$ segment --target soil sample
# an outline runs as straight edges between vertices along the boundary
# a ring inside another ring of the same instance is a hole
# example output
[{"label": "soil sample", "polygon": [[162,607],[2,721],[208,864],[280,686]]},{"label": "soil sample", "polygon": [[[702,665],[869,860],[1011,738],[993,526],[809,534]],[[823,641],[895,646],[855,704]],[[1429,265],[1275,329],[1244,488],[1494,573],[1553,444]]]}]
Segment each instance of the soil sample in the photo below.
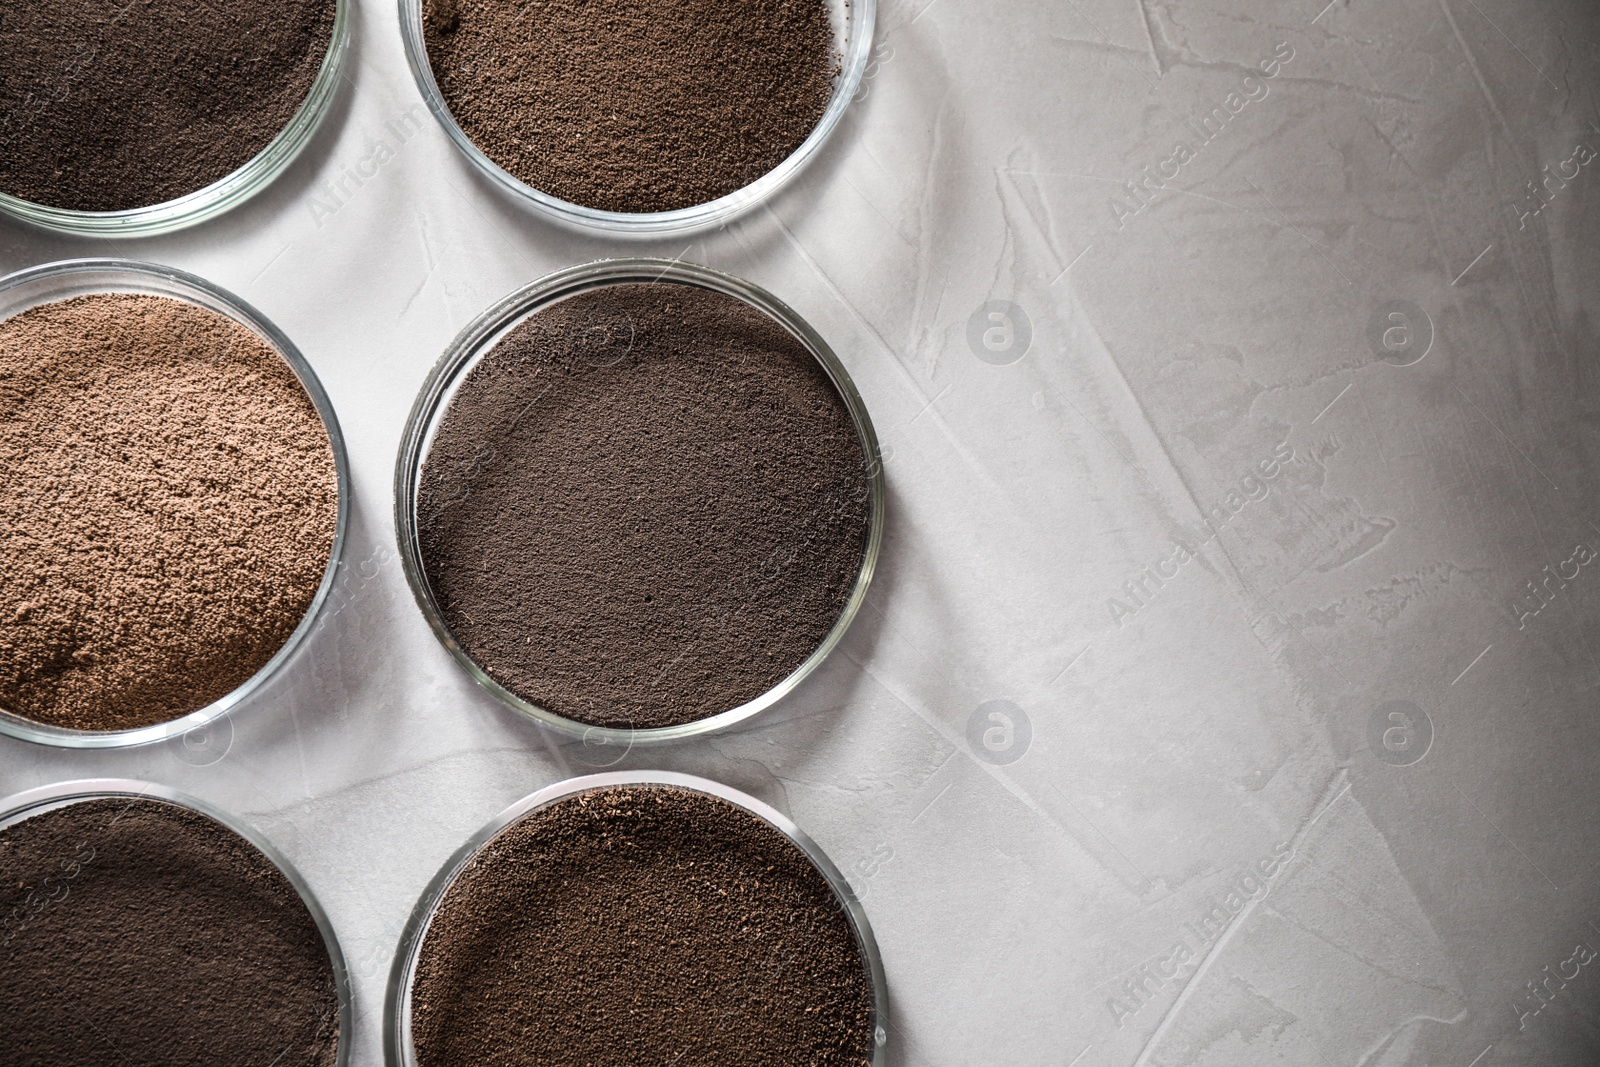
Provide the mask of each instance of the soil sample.
[{"label": "soil sample", "polygon": [[535,810],[488,842],[456,878],[433,915],[419,955],[411,991],[412,1031],[419,1067],[470,1067],[491,1062],[507,1067],[633,1067],[643,1063],[737,1064],[743,1067],[863,1067],[871,1061],[872,987],[853,929],[826,879],[794,843],[758,817],[724,800],[674,786],[628,786],[591,790]]},{"label": "soil sample", "polygon": [[103,798],[46,811],[0,831],[0,1061],[11,1067],[210,1067],[225,1064],[289,1067],[334,1067],[339,1040],[339,1002],[330,955],[312,915],[283,873],[253,845],[213,819],[181,806],[149,799]]},{"label": "soil sample", "polygon": [[205,707],[247,681],[281,648],[315,599],[329,561],[338,515],[336,466],[324,424],[292,369],[254,332],[228,317],[175,298],[103,293],[37,306],[0,322],[0,555],[7,567],[0,589],[0,710],[47,724],[81,730],[120,730],[168,721]]},{"label": "soil sample", "polygon": [[627,213],[660,212],[694,206],[730,194],[772,170],[804,142],[825,112],[840,68],[828,0],[424,0],[424,32],[429,64],[446,104],[467,137],[496,164],[526,185],[583,207]]},{"label": "soil sample", "polygon": [[467,372],[439,423],[422,467],[417,505],[420,548],[426,577],[446,625],[463,650],[498,683],[526,701],[579,723],[620,728],[652,728],[691,722],[740,706],[773,688],[811,655],[836,623],[860,573],[868,534],[869,486],[860,438],[843,398],[810,352],[767,315],[730,296],[676,283],[624,283],[591,290],[546,308],[517,325]]},{"label": "soil sample", "polygon": [[86,211],[128,210],[173,200],[220,181],[256,156],[288,125],[314,84],[332,41],[336,0],[74,0],[70,3],[8,3],[0,7],[0,193],[47,206]]}]

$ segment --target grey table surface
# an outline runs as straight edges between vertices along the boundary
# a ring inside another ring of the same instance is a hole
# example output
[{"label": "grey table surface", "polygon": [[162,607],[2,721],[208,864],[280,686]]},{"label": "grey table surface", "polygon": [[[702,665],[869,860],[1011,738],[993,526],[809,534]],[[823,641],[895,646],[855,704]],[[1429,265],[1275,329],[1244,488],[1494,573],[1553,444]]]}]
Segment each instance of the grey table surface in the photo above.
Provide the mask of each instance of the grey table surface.
[{"label": "grey table surface", "polygon": [[298,342],[331,394],[350,444],[354,491],[351,545],[331,615],[286,673],[207,737],[118,752],[71,753],[0,739],[0,792],[95,775],[151,778],[233,810],[281,845],[329,910],[355,973],[354,1064],[380,1063],[383,992],[399,930],[426,880],[467,836],[515,798],[618,756],[551,737],[478,691],[426,629],[397,564],[389,487],[403,419],[429,368],[460,327],[504,293],[561,266],[624,253],[680,256],[746,276],[790,303],[829,339],[860,386],[886,448],[890,524],[868,606],[821,674],[746,729],[619,760],[717,778],[787,811],[850,873],[881,942],[891,991],[890,1062],[909,1065],[1562,1065],[1600,1062],[1600,884],[1596,848],[1600,604],[1596,345],[1600,8],[1572,0],[885,0],[866,88],[818,160],[776,198],[721,230],[675,241],[624,242],[557,229],[482,179],[426,112],[404,62],[394,7],[361,0],[347,85],[309,151],[265,193],[219,221],[149,240],[66,239],[0,222],[0,270],[101,254],[171,263],[250,300]]}]

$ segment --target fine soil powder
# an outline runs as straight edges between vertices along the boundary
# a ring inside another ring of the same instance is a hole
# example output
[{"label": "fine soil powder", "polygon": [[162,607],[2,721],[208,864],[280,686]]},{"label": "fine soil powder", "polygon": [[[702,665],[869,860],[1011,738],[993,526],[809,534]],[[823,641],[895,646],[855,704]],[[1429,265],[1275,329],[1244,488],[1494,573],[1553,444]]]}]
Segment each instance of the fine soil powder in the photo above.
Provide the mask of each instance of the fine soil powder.
[{"label": "fine soil powder", "polygon": [[634,213],[673,210],[704,203],[736,191],[774,168],[807,138],[825,111],[839,68],[827,1],[817,0],[424,0],[426,48],[435,80],[453,116],[469,139],[500,167],[525,184],[572,203],[596,209]]},{"label": "fine soil powder", "polygon": [[534,1067],[633,1067],[646,1063],[756,1067],[865,1067],[872,1047],[871,988],[853,930],[826,880],[798,847],[755,815],[712,796],[673,787],[646,786],[594,789],[535,811],[499,834],[464,868],[445,895],[424,938],[411,992],[412,1034],[420,1067]]},{"label": "fine soil powder", "polygon": [[144,295],[102,293],[39,306],[0,322],[0,556],[7,572],[0,586],[0,709],[40,722],[85,730],[125,729],[171,720],[210,704],[248,679],[275,654],[304,616],[325,574],[337,520],[337,479],[331,448],[316,409],[288,365],[257,335],[232,319],[181,300]]},{"label": "fine soil powder", "polygon": [[469,371],[441,420],[423,466],[417,503],[420,549],[428,582],[451,634],[470,657],[507,690],[549,711],[588,725],[649,728],[690,722],[739,706],[775,686],[811,654],[835,624],[860,572],[868,526],[868,485],[860,440],[843,398],[811,354],[771,318],[735,298],[677,283],[627,283],[595,289],[559,302],[520,323]]},{"label": "fine soil powder", "polygon": [[257,156],[290,121],[314,83],[332,40],[336,0],[75,0],[0,4],[0,193],[53,207],[90,211],[124,210],[170,201],[218,181]]},{"label": "fine soil powder", "polygon": [[0,1061],[10,1067],[215,1067],[222,1064],[285,1067],[333,1067],[339,1039],[338,999],[329,954],[312,916],[283,874],[251,844],[210,818],[183,807],[147,799],[104,798],[53,809],[0,831]]}]

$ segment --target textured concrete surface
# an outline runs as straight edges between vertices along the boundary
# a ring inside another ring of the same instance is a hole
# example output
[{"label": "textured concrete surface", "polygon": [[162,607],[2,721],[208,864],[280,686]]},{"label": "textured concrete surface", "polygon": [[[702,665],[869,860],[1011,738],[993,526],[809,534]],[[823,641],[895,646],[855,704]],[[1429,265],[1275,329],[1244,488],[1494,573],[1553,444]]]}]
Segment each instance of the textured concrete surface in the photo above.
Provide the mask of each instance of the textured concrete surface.
[{"label": "textured concrete surface", "polygon": [[[886,447],[891,513],[881,574],[861,619],[823,673],[747,730],[619,761],[695,772],[747,790],[793,815],[851,873],[879,935],[892,988],[891,1063],[910,1065],[1477,1067],[1594,1064],[1600,1057],[1600,897],[1594,840],[1600,670],[1600,382],[1594,369],[1600,248],[1600,11],[1584,0],[1298,0],[887,0],[862,99],[799,183],[723,231],[675,242],[624,244],[556,230],[480,179],[419,104],[390,4],[360,3],[350,84],[312,149],[272,189],[224,220],[164,239],[62,240],[0,222],[0,269],[106,253],[170,263],[205,275],[256,304],[303,347],[339,408],[354,464],[356,521],[335,611],[287,675],[210,736],[131,752],[76,755],[0,740],[0,792],[92,774],[151,777],[237,810],[278,841],[308,877],[338,925],[358,978],[355,1064],[378,1064],[383,984],[402,921],[425,882],[462,839],[515,797],[618,755],[556,742],[477,692],[425,629],[394,558],[389,479],[404,416],[430,365],[464,323],[509,290],[563,265],[632,251],[681,256],[752,278],[795,306],[831,341],[860,385]],[[369,175],[346,197],[324,189],[348,170]]]}]

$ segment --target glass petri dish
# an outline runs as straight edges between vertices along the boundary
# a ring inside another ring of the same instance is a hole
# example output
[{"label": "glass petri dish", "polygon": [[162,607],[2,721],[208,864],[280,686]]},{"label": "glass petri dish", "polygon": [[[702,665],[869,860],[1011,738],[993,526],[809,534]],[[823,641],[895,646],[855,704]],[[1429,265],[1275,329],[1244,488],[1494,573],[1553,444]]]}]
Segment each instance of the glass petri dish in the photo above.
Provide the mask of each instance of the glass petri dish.
[{"label": "glass petri dish", "polygon": [[314,628],[337,578],[345,545],[349,503],[349,460],[334,409],[316,374],[291,341],[257,310],[228,292],[192,274],[162,265],[110,259],[81,259],[43,265],[0,278],[0,322],[30,308],[79,296],[103,293],[135,293],[175,298],[227,316],[257,334],[288,364],[318,412],[334,459],[338,500],[334,538],[323,578],[308,610],[282,647],[251,677],[234,690],[205,707],[173,720],[124,730],[108,731],[77,730],[38,722],[0,709],[0,733],[31,742],[74,748],[114,748],[157,742],[203,727],[227,714],[268,682],[288,662]]},{"label": "glass petri dish", "polygon": [[871,989],[873,1047],[871,1065],[881,1067],[887,1063],[888,992],[882,959],[864,909],[846,879],[816,842],[787,816],[739,790],[693,775],[662,771],[603,772],[555,783],[516,802],[491,820],[458,849],[431,880],[414,907],[401,936],[387,990],[385,1044],[386,1062],[397,1067],[417,1067],[412,1035],[411,986],[430,922],[459,874],[494,837],[529,814],[545,806],[592,790],[630,786],[669,787],[701,793],[730,803],[766,823],[797,845],[828,883],[855,936]]},{"label": "glass petri dish", "polygon": [[272,843],[239,819],[202,801],[158,784],[138,780],[109,778],[66,781],[22,792],[0,801],[0,830],[45,812],[88,801],[103,799],[145,800],[158,801],[198,813],[222,825],[257,849],[288,881],[312,917],[328,954],[339,1002],[339,1036],[335,1067],[346,1067],[350,1059],[351,1038],[354,1033],[353,998],[347,965],[331,922],[306,882]]},{"label": "glass petri dish", "polygon": [[343,72],[350,36],[351,0],[336,0],[333,32],[327,52],[307,96],[286,126],[255,156],[238,169],[210,185],[173,200],[147,206],[113,211],[84,211],[42,205],[0,192],[0,212],[41,227],[63,233],[109,237],[154,235],[173,231],[213,218],[237,206],[267,186],[290,165],[308,143],[329,110]]},{"label": "glass petri dish", "polygon": [[[563,269],[514,292],[481,314],[454,339],[428,377],[410,413],[402,440],[395,475],[395,519],[402,565],[413,594],[436,637],[470,676],[507,706],[560,733],[593,746],[619,746],[623,752],[636,745],[674,741],[733,727],[773,705],[802,683],[839,644],[865,599],[882,545],[886,493],[877,438],[865,406],[847,371],[821,336],[777,298],[749,282],[703,266],[659,259],[635,258],[602,261]],[[680,725],[632,729],[590,725],[561,716],[525,699],[498,683],[458,642],[448,626],[427,577],[420,546],[419,492],[422,468],[434,434],[456,390],[470,371],[508,332],[539,311],[572,296],[605,286],[659,282],[690,285],[733,297],[766,314],[800,342],[822,366],[850,413],[867,464],[868,528],[860,568],[845,605],[824,639],[800,665],[766,692],[741,705]]]},{"label": "glass petri dish", "polygon": [[654,213],[633,213],[594,209],[566,201],[528,185],[504,170],[477,147],[456,122],[434,78],[425,46],[422,0],[399,0],[400,22],[407,60],[418,86],[430,109],[455,145],[494,182],[557,221],[576,228],[600,230],[614,235],[647,237],[696,231],[722,223],[758,204],[789,182],[817,153],[838,124],[858,90],[869,60],[877,0],[828,0],[840,69],[824,113],[804,142],[783,161],[755,181],[716,200],[684,208]]}]

